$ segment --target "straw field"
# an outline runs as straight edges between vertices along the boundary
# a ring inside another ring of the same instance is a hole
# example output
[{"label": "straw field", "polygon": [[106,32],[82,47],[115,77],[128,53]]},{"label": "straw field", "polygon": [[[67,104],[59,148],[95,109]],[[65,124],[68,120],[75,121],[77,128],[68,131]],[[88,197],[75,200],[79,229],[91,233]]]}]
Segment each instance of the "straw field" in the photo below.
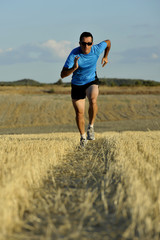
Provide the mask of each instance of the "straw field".
[{"label": "straw field", "polygon": [[[60,239],[95,240],[125,239],[156,240],[160,239],[160,140],[160,97],[153,95],[107,95],[99,96],[99,112],[96,122],[97,129],[95,141],[89,142],[84,150],[79,149],[79,135],[74,124],[74,114],[69,95],[43,95],[0,94],[0,101],[0,133],[0,239],[5,240],[43,240]],[[65,125],[63,132],[58,131],[63,129]],[[125,131],[130,129],[135,131]]]},{"label": "straw field", "polygon": [[160,160],[159,162],[160,150],[159,142],[160,136],[160,131],[154,131],[150,132],[131,132],[117,133],[113,132],[100,134],[97,134],[97,140],[88,144],[87,148],[83,151],[78,149],[78,138],[77,134],[69,133],[59,133],[36,135],[27,135],[3,136],[0,138],[1,170],[1,185],[0,224],[2,236],[8,239],[124,239],[159,239],[160,229],[160,173]]},{"label": "straw field", "polygon": [[[9,92],[10,93],[0,94],[0,134],[13,133],[28,133],[51,132],[59,130],[62,131],[77,131],[75,124],[75,115],[71,101],[70,95],[30,94],[25,95]],[[101,131],[101,129],[112,131],[131,130],[148,130],[146,129],[155,130],[160,129],[160,95],[155,95],[151,94],[147,95],[119,95],[100,95],[98,99],[98,109],[99,107],[96,123],[97,131]],[[86,102],[86,110],[85,114],[86,124],[88,119],[87,108],[88,104]]]}]

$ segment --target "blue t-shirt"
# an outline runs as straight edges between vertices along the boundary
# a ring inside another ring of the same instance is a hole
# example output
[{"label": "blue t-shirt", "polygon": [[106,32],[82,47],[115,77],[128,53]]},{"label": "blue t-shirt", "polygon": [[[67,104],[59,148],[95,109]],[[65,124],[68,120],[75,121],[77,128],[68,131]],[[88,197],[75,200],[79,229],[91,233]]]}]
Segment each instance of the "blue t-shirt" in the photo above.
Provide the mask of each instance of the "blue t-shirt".
[{"label": "blue t-shirt", "polygon": [[73,67],[74,63],[74,60],[76,56],[80,57],[78,61],[78,64],[79,66],[77,70],[73,72],[72,79],[72,84],[77,85],[83,85],[95,80],[96,74],[96,67],[97,61],[100,55],[104,50],[107,46],[107,43],[104,41],[96,45],[93,45],[89,54],[83,54],[80,46],[72,50],[65,63],[64,67],[69,69]]}]

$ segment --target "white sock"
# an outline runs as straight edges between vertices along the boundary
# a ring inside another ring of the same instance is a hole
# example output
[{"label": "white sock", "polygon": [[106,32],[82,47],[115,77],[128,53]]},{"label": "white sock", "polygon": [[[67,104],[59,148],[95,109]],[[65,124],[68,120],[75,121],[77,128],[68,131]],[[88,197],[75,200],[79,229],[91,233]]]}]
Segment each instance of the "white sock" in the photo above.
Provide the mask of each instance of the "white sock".
[{"label": "white sock", "polygon": [[84,139],[86,139],[86,133],[82,134],[81,133],[81,137]]},{"label": "white sock", "polygon": [[88,127],[89,128],[93,128],[95,126],[93,124],[89,124]]}]

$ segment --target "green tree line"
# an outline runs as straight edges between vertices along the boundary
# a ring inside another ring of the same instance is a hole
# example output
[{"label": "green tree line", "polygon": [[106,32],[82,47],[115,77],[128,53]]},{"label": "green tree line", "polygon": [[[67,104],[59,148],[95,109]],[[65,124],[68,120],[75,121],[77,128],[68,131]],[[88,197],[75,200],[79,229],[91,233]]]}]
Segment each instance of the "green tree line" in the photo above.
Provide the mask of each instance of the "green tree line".
[{"label": "green tree line", "polygon": [[[117,86],[159,86],[160,84],[160,82],[152,80],[133,79],[131,79],[113,78],[100,78],[100,85],[108,86],[112,87]],[[50,83],[41,83],[32,79],[21,79],[23,80],[19,80],[10,82],[0,82],[0,86],[41,86],[49,84],[58,85],[65,86],[63,87],[70,86],[71,83],[69,82],[63,82],[62,79],[60,79],[56,82]]]}]

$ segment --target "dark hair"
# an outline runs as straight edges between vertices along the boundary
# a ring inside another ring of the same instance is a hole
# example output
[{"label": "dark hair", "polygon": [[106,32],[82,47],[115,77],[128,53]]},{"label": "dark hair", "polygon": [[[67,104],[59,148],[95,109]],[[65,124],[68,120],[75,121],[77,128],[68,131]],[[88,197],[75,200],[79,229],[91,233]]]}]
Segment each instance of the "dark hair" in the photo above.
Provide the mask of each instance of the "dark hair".
[{"label": "dark hair", "polygon": [[89,32],[83,32],[80,36],[80,42],[82,42],[83,37],[91,37],[92,39],[92,43],[93,41],[93,37],[91,33]]}]

